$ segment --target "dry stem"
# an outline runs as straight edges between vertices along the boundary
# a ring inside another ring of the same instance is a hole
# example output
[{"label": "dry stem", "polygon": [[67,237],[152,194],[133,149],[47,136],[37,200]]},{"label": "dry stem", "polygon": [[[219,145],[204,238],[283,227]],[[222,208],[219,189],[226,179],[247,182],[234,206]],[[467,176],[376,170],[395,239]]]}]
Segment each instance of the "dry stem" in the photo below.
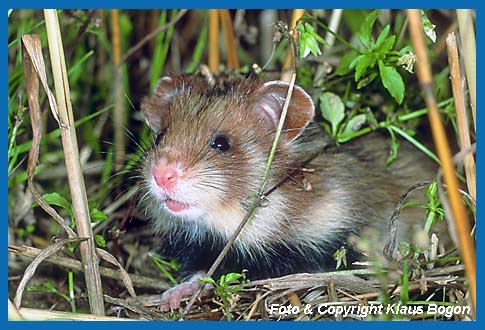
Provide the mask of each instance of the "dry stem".
[{"label": "dry stem", "polygon": [[[456,40],[454,33],[450,33],[447,38],[448,59],[450,68],[450,73],[453,93],[455,104],[458,130],[459,132],[460,146],[462,150],[470,148],[471,145],[467,115],[463,90],[464,85],[460,68],[458,52]],[[476,200],[476,175],[475,162],[473,154],[468,153],[465,158],[464,164],[467,181],[468,191],[474,200]]]},{"label": "dry stem", "polygon": [[62,42],[56,10],[49,10],[44,10],[48,40],[50,57],[52,66],[57,102],[59,113],[59,123],[63,145],[69,184],[75,216],[77,229],[79,237],[89,239],[80,243],[80,249],[83,262],[86,268],[85,276],[88,293],[91,312],[97,315],[104,315],[104,305],[101,282],[98,266],[99,261],[96,254],[92,230],[86,190],[81,167],[73,114],[68,83],[67,73]]}]

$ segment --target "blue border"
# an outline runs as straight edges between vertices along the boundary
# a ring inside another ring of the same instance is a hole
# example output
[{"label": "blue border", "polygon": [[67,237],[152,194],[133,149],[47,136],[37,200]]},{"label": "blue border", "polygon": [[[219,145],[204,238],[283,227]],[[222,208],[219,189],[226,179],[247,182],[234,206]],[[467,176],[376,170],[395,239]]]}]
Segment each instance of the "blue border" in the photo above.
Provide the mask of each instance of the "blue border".
[{"label": "blue border", "polygon": [[[94,1],[90,0],[80,1],[27,1],[21,0],[8,5],[7,1],[0,1],[5,16],[7,8],[122,8],[126,9],[165,8],[291,8],[297,5],[303,8],[335,7],[344,8],[386,8],[390,5],[394,8],[457,8],[477,8],[477,54],[481,54],[482,49],[479,36],[484,32],[480,22],[480,1],[463,0],[459,2],[443,1],[418,1],[414,0],[394,2],[373,0],[364,2],[355,0],[337,1],[308,0],[295,2],[286,0],[261,2],[253,0],[239,1],[224,1],[208,0],[201,2],[192,0],[188,1],[166,0],[153,2],[146,0],[142,0],[126,2],[116,1]],[[119,322],[115,324],[108,322],[97,322],[94,326],[100,329],[106,329],[114,327],[118,329],[141,329],[147,327],[163,327],[171,329],[184,329],[202,326],[209,329],[224,328],[241,329],[250,327],[254,329],[279,329],[284,328],[291,329],[300,328],[313,329],[330,326],[334,328],[348,328],[356,326],[354,322],[334,322],[330,323],[312,322],[233,322],[191,321],[189,322],[165,322],[161,323]],[[426,327],[438,327],[444,329],[454,329],[483,328],[482,306],[480,297],[484,295],[478,278],[477,298],[477,322],[384,322],[359,322],[358,326],[376,329],[397,329],[403,327],[407,329]],[[59,322],[8,322],[6,313],[0,322],[1,326],[10,329],[29,329],[33,328],[60,329],[67,327],[84,328],[92,327],[92,323],[80,322],[71,323]],[[0,178],[7,184],[7,130],[1,136],[2,147],[4,151],[1,155],[3,171]],[[2,90],[6,91],[7,95],[4,99],[4,106],[8,97],[8,68],[4,65],[9,62],[6,53],[2,53],[3,73],[1,83]],[[3,198],[2,218],[5,225],[8,216],[7,211],[8,187],[4,184],[1,191]],[[480,183],[481,153],[477,145],[477,192],[480,197],[483,189]],[[481,135],[481,123],[480,98],[481,94],[477,88],[477,134]],[[477,55],[477,87],[481,86],[481,58]],[[7,296],[7,270],[5,270],[1,290]],[[6,106],[1,117],[2,127],[7,127]],[[8,20],[2,31],[3,40],[8,40]],[[2,232],[4,242],[8,242],[7,229]],[[480,262],[477,258],[477,275],[481,274]],[[480,238],[477,238],[477,257],[480,249]],[[482,220],[480,216],[480,207],[478,207],[477,215],[478,223]],[[4,265],[7,266],[7,253],[2,259]],[[477,141],[482,139],[477,136]],[[478,229],[477,235],[481,233]]]},{"label": "blue border", "polygon": [[1,7],[10,8],[65,8],[69,9],[76,8],[95,8],[99,9],[104,8],[134,9],[165,8],[196,8],[200,9],[219,8],[242,8],[249,9],[272,8],[282,9],[293,8],[297,5],[301,8],[350,8],[354,9],[377,8],[390,8],[394,9],[415,8],[429,9],[434,8],[468,8],[477,8],[481,0],[462,0],[457,2],[433,0],[423,1],[416,0],[400,1],[392,1],[376,0],[360,1],[354,0],[338,1],[332,0],[328,1],[316,0],[293,1],[287,0],[267,0],[263,1],[259,0],[240,0],[232,1],[210,0],[203,1],[191,0],[174,0],[152,1],[147,0],[129,1],[96,1],[90,0],[82,1],[76,0],[72,1],[58,0],[52,0],[48,1],[42,0],[21,0],[8,4],[3,2]]}]

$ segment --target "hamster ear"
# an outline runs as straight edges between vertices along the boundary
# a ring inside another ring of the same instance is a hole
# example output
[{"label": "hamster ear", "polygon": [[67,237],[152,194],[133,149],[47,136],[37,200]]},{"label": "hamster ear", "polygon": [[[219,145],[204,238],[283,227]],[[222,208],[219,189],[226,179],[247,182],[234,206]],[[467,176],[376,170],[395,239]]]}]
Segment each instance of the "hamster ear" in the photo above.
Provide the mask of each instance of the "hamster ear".
[{"label": "hamster ear", "polygon": [[[285,101],[287,94],[289,83],[281,81],[270,81],[261,86],[256,92],[257,94],[255,106],[255,110],[261,121],[271,129],[276,130]],[[295,85],[292,94],[285,121],[283,134],[291,141],[297,138],[314,117],[314,105],[310,96],[300,87]]]},{"label": "hamster ear", "polygon": [[142,101],[140,108],[143,113],[147,123],[152,130],[157,134],[167,127],[168,107],[172,102],[176,94],[175,84],[172,78],[166,75],[159,80],[155,88],[153,95],[149,97],[145,97]]}]

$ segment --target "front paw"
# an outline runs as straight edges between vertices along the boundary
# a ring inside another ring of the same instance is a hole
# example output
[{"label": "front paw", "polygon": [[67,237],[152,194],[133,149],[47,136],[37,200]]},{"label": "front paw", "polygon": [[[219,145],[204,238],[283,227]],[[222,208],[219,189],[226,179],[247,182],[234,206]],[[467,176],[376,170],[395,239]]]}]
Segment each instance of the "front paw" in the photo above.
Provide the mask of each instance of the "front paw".
[{"label": "front paw", "polygon": [[[163,293],[161,298],[160,307],[161,311],[165,312],[177,310],[180,306],[183,299],[192,297],[199,289],[201,284],[199,280],[202,276],[198,275],[191,278],[190,280],[177,285]],[[214,287],[210,284],[205,284],[204,288],[202,293],[208,293],[206,292]]]},{"label": "front paw", "polygon": [[196,281],[194,282],[186,282],[179,284],[172,288],[166,291],[162,295],[160,308],[162,312],[167,312],[171,310],[175,310],[179,308],[183,298],[190,297],[196,292],[200,284]]}]

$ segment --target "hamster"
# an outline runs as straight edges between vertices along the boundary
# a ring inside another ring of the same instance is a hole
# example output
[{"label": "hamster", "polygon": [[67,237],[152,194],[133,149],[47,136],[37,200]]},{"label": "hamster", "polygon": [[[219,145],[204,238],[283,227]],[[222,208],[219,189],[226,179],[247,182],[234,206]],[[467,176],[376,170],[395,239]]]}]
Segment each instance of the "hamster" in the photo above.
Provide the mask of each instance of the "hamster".
[{"label": "hamster", "polygon": [[[164,255],[177,258],[186,274],[195,274],[175,295],[173,290],[162,298],[172,308],[177,308],[182,295],[190,294],[193,282],[207,271],[245,215],[260,185],[289,85],[281,81],[264,82],[252,79],[231,82],[225,87],[211,87],[204,79],[183,75],[173,75],[161,78],[152,96],[142,99],[141,108],[148,124],[157,137],[153,147],[147,151],[141,167],[144,193],[143,204],[159,235]],[[302,272],[321,272],[335,269],[333,252],[346,245],[348,262],[359,259],[361,254],[348,244],[348,237],[358,235],[366,228],[375,228],[382,233],[387,230],[387,225],[399,196],[411,185],[433,177],[432,167],[424,156],[408,144],[402,144],[398,160],[388,169],[385,164],[389,147],[385,138],[376,133],[352,141],[340,147],[335,147],[325,144],[321,134],[313,134],[318,127],[312,124],[316,109],[311,98],[301,87],[295,86],[266,187],[270,192],[235,241],[231,249],[219,267],[217,274],[247,270],[249,279],[273,277]]]}]

